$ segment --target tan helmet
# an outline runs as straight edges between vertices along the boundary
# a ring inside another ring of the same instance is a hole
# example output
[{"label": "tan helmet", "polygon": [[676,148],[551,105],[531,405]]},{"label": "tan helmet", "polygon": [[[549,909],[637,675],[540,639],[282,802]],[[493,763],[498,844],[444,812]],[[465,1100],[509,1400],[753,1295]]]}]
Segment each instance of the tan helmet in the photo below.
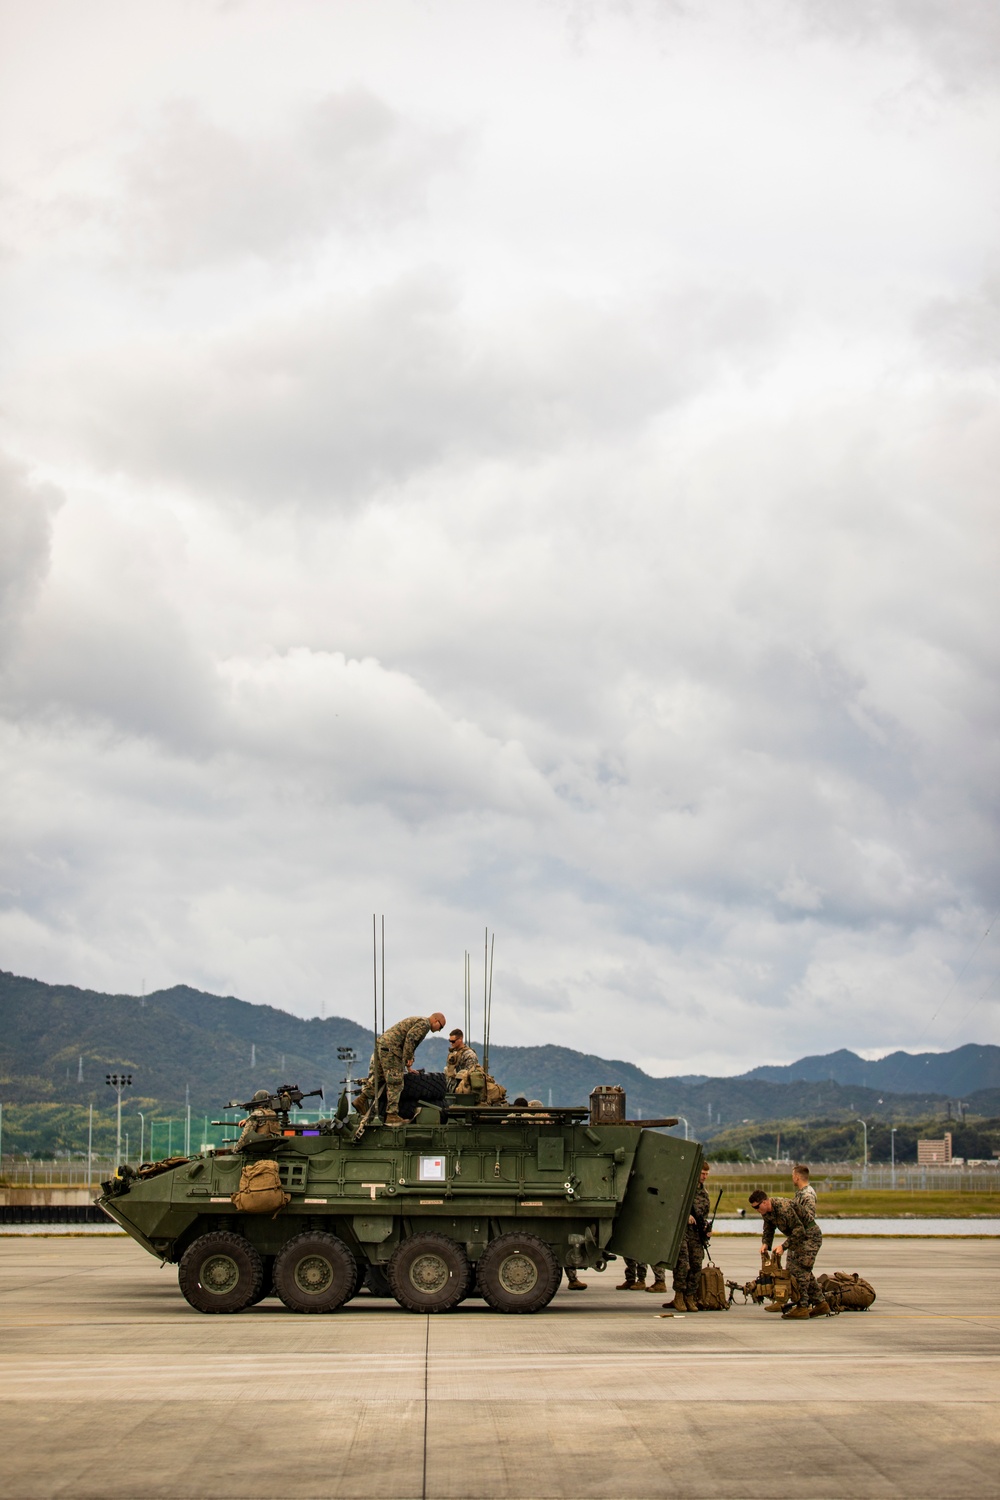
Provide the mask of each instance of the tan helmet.
[{"label": "tan helmet", "polygon": [[259,1090],[254,1093],[252,1100],[252,1103],[267,1103],[270,1099],[270,1095],[268,1091],[264,1090]]}]

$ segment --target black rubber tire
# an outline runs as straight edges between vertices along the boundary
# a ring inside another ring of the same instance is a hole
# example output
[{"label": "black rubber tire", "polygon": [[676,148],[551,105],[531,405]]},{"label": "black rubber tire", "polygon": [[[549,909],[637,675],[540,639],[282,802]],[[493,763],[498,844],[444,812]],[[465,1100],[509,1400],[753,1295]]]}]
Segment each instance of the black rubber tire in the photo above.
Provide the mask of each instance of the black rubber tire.
[{"label": "black rubber tire", "polygon": [[289,1240],[276,1257],[274,1269],[274,1285],[278,1296],[290,1311],[306,1313],[324,1313],[336,1311],[353,1296],[357,1278],[357,1264],[349,1248],[334,1235],[319,1231],[307,1231]]},{"label": "black rubber tire", "polygon": [[422,1072],[416,1071],[405,1074],[400,1100],[399,1114],[405,1119],[411,1118],[421,1102],[437,1105],[442,1103],[450,1085],[444,1073]]},{"label": "black rubber tire", "polygon": [[254,1306],[266,1298],[276,1295],[273,1280],[273,1271],[275,1256],[266,1255],[262,1257],[263,1274],[261,1288],[259,1292],[246,1306]]},{"label": "black rubber tire", "polygon": [[373,1297],[390,1298],[394,1295],[386,1273],[385,1266],[381,1264],[370,1264],[366,1269],[363,1283]]},{"label": "black rubber tire", "polygon": [[254,1246],[242,1236],[228,1231],[213,1231],[197,1238],[185,1252],[179,1264],[178,1279],[180,1290],[190,1305],[201,1313],[231,1313],[240,1311],[260,1300],[264,1276],[262,1260]]},{"label": "black rubber tire", "polygon": [[562,1269],[550,1247],[536,1236],[519,1232],[511,1232],[491,1241],[478,1264],[477,1281],[480,1293],[491,1308],[502,1313],[535,1313],[545,1307],[552,1299],[561,1281]]},{"label": "black rubber tire", "polygon": [[470,1263],[468,1280],[460,1301],[463,1302],[469,1298],[474,1296],[478,1296],[477,1271],[476,1265]]},{"label": "black rubber tire", "polygon": [[470,1270],[464,1245],[443,1235],[422,1232],[404,1240],[394,1253],[388,1265],[388,1280],[395,1300],[407,1310],[425,1313],[448,1312],[464,1298]]}]

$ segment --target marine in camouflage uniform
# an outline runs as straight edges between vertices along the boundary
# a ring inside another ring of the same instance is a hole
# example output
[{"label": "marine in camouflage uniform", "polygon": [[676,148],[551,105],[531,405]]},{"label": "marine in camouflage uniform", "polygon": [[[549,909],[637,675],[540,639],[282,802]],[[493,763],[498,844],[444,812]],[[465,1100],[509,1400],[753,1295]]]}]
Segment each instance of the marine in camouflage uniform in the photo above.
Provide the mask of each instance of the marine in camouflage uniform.
[{"label": "marine in camouflage uniform", "polygon": [[793,1173],[793,1181],[797,1185],[794,1200],[795,1204],[807,1212],[815,1222],[817,1210],[817,1197],[815,1189],[805,1180],[799,1186],[799,1180]]},{"label": "marine in camouflage uniform", "polygon": [[[695,1194],[685,1232],[673,1270],[673,1287],[675,1298],[680,1297],[686,1303],[688,1312],[696,1310],[700,1278],[706,1247],[702,1236],[706,1235],[711,1206],[705,1183],[708,1173],[707,1167],[703,1167],[698,1187]],[[655,1273],[659,1274],[659,1268],[654,1268]]]},{"label": "marine in camouflage uniform", "polygon": [[462,1032],[457,1030],[451,1034],[449,1041],[449,1049],[445,1066],[445,1074],[449,1081],[453,1082],[459,1074],[480,1066],[480,1062],[474,1050],[466,1043]]},{"label": "marine in camouflage uniform", "polygon": [[645,1290],[645,1281],[647,1269],[647,1264],[636,1261],[626,1256],[624,1260],[625,1270],[625,1280],[615,1288],[621,1290]]},{"label": "marine in camouflage uniform", "polygon": [[[439,1012],[427,1017],[412,1016],[399,1021],[378,1037],[376,1045],[378,1072],[386,1088],[386,1123],[402,1123],[398,1112],[401,1092],[406,1071],[412,1067],[416,1048],[429,1032],[442,1030],[446,1018]],[[375,1078],[375,1055],[373,1055],[371,1071],[363,1086],[361,1095],[355,1100],[355,1108],[363,1114],[377,1097]]]},{"label": "marine in camouflage uniform", "polygon": [[253,1109],[247,1119],[240,1122],[242,1129],[241,1134],[236,1143],[235,1150],[240,1151],[255,1138],[262,1135],[271,1136],[282,1136],[282,1127],[275,1111],[268,1106],[270,1095],[264,1090],[259,1090],[254,1094],[252,1103],[259,1106]]},{"label": "marine in camouflage uniform", "polygon": [[813,1273],[813,1265],[822,1245],[823,1235],[810,1208],[791,1199],[772,1196],[769,1200],[765,1197],[762,1202],[770,1201],[770,1211],[763,1213],[763,1245],[770,1251],[777,1231],[783,1235],[787,1252],[786,1267],[797,1287],[799,1305],[820,1306],[824,1301],[823,1293]]}]

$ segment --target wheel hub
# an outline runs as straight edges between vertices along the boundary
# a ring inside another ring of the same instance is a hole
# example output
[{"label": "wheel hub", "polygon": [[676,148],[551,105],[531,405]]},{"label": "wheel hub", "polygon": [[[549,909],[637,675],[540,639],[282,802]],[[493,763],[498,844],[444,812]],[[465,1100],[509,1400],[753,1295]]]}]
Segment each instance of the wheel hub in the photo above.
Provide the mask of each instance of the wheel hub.
[{"label": "wheel hub", "polygon": [[304,1256],[295,1267],[294,1280],[299,1289],[306,1293],[315,1294],[325,1291],[330,1285],[333,1279],[333,1268],[326,1258],[317,1254]]},{"label": "wheel hub", "polygon": [[432,1253],[426,1253],[419,1256],[412,1264],[409,1275],[411,1283],[416,1290],[425,1294],[434,1294],[440,1292],[447,1286],[449,1279],[449,1269],[442,1257]]},{"label": "wheel hub", "polygon": [[506,1257],[501,1263],[498,1269],[498,1279],[502,1287],[508,1292],[514,1294],[526,1294],[534,1288],[538,1281],[538,1271],[532,1259],[520,1252],[514,1252]]},{"label": "wheel hub", "polygon": [[208,1257],[201,1265],[199,1279],[204,1290],[215,1295],[225,1295],[233,1291],[238,1284],[240,1272],[236,1263],[230,1256],[223,1254],[216,1254]]}]

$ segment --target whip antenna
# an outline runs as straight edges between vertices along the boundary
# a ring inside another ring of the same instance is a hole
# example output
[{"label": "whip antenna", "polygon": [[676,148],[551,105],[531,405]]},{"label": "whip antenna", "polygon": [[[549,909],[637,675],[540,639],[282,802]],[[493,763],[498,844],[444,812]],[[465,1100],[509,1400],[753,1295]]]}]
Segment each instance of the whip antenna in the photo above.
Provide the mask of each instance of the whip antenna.
[{"label": "whip antenna", "polygon": [[484,1069],[488,1075],[489,1039],[491,1022],[492,996],[493,954],[495,939],[495,932],[490,938],[487,1004],[486,1009],[487,1013],[486,1032],[484,1042]]},{"label": "whip antenna", "polygon": [[381,1011],[382,1031],[385,1032],[385,920],[383,914],[381,920],[381,957],[382,979],[382,1002]]}]

